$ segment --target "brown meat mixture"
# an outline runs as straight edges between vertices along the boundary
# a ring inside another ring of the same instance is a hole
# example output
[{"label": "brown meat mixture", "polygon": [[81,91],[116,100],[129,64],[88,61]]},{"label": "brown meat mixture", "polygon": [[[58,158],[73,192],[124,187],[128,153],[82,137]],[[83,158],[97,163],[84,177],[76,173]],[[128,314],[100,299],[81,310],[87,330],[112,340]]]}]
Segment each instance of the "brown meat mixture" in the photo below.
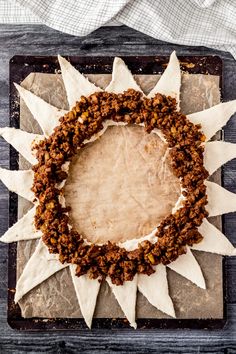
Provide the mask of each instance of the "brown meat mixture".
[{"label": "brown meat mixture", "polygon": [[[125,281],[132,280],[136,273],[151,275],[154,271],[154,266],[160,263],[167,264],[177,259],[179,255],[186,253],[186,247],[202,241],[202,235],[198,232],[198,228],[207,214],[205,207],[207,203],[206,188],[203,181],[209,176],[203,165],[203,150],[202,143],[205,139],[198,125],[192,124],[185,115],[177,111],[175,99],[159,94],[150,99],[143,97],[141,93],[131,89],[122,94],[99,92],[82,98],[69,113],[65,114],[51,136],[40,142],[37,146],[37,155],[38,163],[33,167],[34,173],[34,183],[32,189],[39,201],[35,217],[35,225],[43,234],[42,239],[49,249],[49,253],[57,253],[61,262],[77,264],[76,274],[79,276],[88,273],[89,277],[102,279],[109,275],[114,284],[121,285]],[[186,199],[183,206],[179,210],[165,218],[158,227],[156,235],[158,237],[157,242],[153,244],[148,241],[141,242],[134,251],[128,251],[111,242],[101,246],[94,244],[87,245],[84,241],[83,236],[74,229],[69,227],[70,222],[68,214],[69,209],[61,207],[60,198],[63,194],[63,189],[59,189],[59,183],[67,178],[67,174],[63,169],[64,163],[71,160],[79,148],[83,148],[85,139],[89,139],[103,129],[103,123],[108,119],[117,122],[124,122],[130,124],[138,124],[143,123],[148,134],[155,128],[160,129],[164,135],[170,150],[173,172],[180,180]]]}]

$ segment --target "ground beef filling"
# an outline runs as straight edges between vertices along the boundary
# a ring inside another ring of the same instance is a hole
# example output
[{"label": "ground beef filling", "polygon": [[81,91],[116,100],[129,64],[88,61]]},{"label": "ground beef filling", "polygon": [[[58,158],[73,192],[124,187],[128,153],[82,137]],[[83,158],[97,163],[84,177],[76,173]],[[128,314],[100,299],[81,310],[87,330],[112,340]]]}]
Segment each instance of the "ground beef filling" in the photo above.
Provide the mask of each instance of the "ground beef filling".
[{"label": "ground beef filling", "polygon": [[[206,188],[203,181],[209,176],[203,165],[203,151],[202,143],[205,139],[199,126],[191,123],[186,116],[176,110],[176,100],[157,93],[153,99],[144,98],[141,93],[131,89],[121,94],[103,92],[95,93],[87,97],[82,97],[72,110],[60,119],[60,123],[50,137],[40,142],[36,147],[38,164],[33,167],[34,173],[34,183],[32,189],[39,201],[35,217],[35,227],[43,232],[42,238],[51,253],[59,254],[59,259],[62,263],[69,262],[77,265],[76,274],[79,276],[87,273],[89,277],[103,279],[109,275],[114,284],[121,285],[125,281],[131,281],[137,273],[150,275],[155,271],[154,266],[160,263],[167,264],[177,259],[179,255],[186,253],[186,246],[190,246],[201,241],[202,237],[197,228],[201,225],[203,218],[208,215],[205,207],[207,203]],[[70,224],[68,213],[69,209],[62,206],[63,190],[59,184],[67,178],[67,174],[62,166],[68,161],[84,146],[84,142],[103,129],[103,123],[107,120],[132,124],[143,124],[148,134],[154,129],[161,130],[169,146],[173,172],[180,180],[185,198],[183,206],[173,214],[166,217],[157,228],[157,242],[153,244],[148,241],[141,242],[136,250],[128,251],[113,243],[109,242],[100,246],[95,244],[87,244],[82,237]]]}]

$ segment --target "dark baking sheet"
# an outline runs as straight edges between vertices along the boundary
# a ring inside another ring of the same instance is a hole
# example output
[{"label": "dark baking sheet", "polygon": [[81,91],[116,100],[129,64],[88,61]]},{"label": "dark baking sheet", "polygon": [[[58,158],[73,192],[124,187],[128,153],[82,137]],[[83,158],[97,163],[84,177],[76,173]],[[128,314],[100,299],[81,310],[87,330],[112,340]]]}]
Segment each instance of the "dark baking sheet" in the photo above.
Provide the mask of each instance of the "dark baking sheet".
[{"label": "dark baking sheet", "polygon": [[[83,319],[66,319],[22,318],[19,306],[14,304],[14,297],[16,281],[16,244],[9,244],[8,287],[8,323],[13,328],[23,330],[75,330],[87,328]],[[19,128],[19,105],[15,88],[13,82],[21,83],[31,72],[54,73],[59,69],[57,57],[47,56],[14,56],[10,61],[10,126]],[[146,329],[163,328],[169,329],[178,328],[193,328],[200,329],[204,328],[213,329],[222,328],[226,321],[226,285],[224,276],[224,314],[222,319],[137,319],[138,328]],[[222,88],[222,62],[220,58],[216,56],[190,56],[186,57],[179,57],[182,70],[194,74],[207,74],[218,75],[220,78],[220,88]],[[133,74],[157,74],[162,73],[168,63],[169,57],[140,56],[123,57]],[[74,66],[78,68],[81,72],[89,74],[102,73],[111,73],[112,67],[113,57],[96,57],[67,57]],[[126,319],[104,319],[93,319],[93,328],[113,329],[130,328]],[[17,220],[17,195],[10,192],[9,209],[9,226],[13,225]],[[18,169],[18,154],[11,146],[10,151],[10,169]]]}]

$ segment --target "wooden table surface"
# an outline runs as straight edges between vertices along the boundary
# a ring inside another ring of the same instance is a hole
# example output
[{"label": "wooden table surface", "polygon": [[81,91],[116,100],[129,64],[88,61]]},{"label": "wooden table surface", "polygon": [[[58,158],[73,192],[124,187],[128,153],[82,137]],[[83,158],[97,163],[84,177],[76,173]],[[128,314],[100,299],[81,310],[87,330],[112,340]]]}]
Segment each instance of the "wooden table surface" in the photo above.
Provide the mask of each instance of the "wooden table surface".
[{"label": "wooden table surface", "polygon": [[[228,320],[224,329],[212,331],[206,330],[120,330],[106,331],[96,330],[70,333],[66,332],[35,333],[14,331],[7,325],[7,245],[0,244],[0,353],[37,353],[41,352],[52,353],[70,353],[85,352],[94,353],[107,351],[111,353],[119,351],[127,353],[135,352],[140,353],[156,352],[161,353],[236,353],[236,257],[226,260],[226,273],[228,285],[227,295],[228,299],[227,314]],[[222,58],[224,66],[224,73],[223,88],[224,100],[236,99],[236,62],[230,54],[203,47],[178,46],[159,41],[124,26],[120,27],[104,27],[85,37],[76,37],[61,33],[40,25],[0,25],[0,126],[7,126],[9,122],[9,82],[8,78],[9,66],[9,59],[14,55],[58,55],[110,55],[168,55],[175,49],[177,54],[188,55],[217,55]],[[0,235],[8,229],[8,191],[1,183],[0,188]],[[236,160],[228,163],[224,169],[224,187],[236,193]],[[225,218],[225,233],[236,246],[236,214],[232,213]],[[236,114],[228,124],[225,130],[225,141],[236,142]],[[0,151],[1,167],[9,167],[9,145],[0,139]]]}]

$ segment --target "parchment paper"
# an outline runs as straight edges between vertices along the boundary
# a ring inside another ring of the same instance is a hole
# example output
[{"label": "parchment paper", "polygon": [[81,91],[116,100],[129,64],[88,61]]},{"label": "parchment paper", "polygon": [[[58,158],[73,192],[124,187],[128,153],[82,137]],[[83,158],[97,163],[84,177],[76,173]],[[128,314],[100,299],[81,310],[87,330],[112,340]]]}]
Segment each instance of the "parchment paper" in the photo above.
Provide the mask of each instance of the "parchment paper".
[{"label": "parchment paper", "polygon": [[70,213],[74,224],[77,230],[87,237],[88,241],[103,243],[109,240],[120,242],[145,235],[151,232],[160,221],[171,212],[180,194],[180,185],[178,179],[172,174],[167,147],[156,134],[147,134],[142,127],[132,126],[125,127],[110,127],[106,133],[98,140],[92,144],[88,144],[73,160],[65,189],[66,202],[72,208]]},{"label": "parchment paper", "polygon": [[[123,239],[141,236],[157,225],[159,219],[168,213],[175,203],[178,192],[179,184],[172,175],[167,154],[165,155],[166,146],[154,134],[148,135],[143,132],[142,128],[129,126],[124,128],[118,127],[111,128],[97,141],[89,145],[77,155],[71,166],[71,175],[66,188],[67,201],[73,208],[71,215],[78,229],[84,233],[88,238],[96,240],[115,239]],[[223,314],[222,269],[222,260],[221,256],[195,251],[194,254],[199,262],[206,280],[207,290],[202,290],[174,272],[168,269],[168,275],[170,290],[178,318],[221,318]],[[34,289],[21,300],[20,305],[23,317],[43,317],[47,318],[60,317],[82,317],[68,269],[64,269]],[[182,79],[181,109],[185,113],[191,113],[218,103],[220,99],[219,88],[219,78],[215,76],[183,74]],[[38,73],[29,75],[23,82],[23,86],[58,107],[67,109],[64,87],[59,74],[44,74]],[[123,314],[108,286],[103,283],[98,299],[94,317],[123,318]],[[164,318],[169,317],[153,307],[142,295],[138,293],[137,308],[137,318]],[[21,274],[24,266],[35,248],[36,240],[18,243],[17,270],[17,277]],[[41,131],[23,102],[21,102],[20,109],[21,128],[31,132]],[[149,91],[157,81],[158,75],[137,75],[136,79],[145,92]],[[96,84],[105,88],[112,76],[111,75],[88,75]],[[19,217],[23,215],[30,205],[24,200],[19,197]],[[28,168],[27,163],[20,158],[20,168]],[[84,218],[84,210],[88,211],[91,201],[93,203],[89,210],[89,218]]]}]

